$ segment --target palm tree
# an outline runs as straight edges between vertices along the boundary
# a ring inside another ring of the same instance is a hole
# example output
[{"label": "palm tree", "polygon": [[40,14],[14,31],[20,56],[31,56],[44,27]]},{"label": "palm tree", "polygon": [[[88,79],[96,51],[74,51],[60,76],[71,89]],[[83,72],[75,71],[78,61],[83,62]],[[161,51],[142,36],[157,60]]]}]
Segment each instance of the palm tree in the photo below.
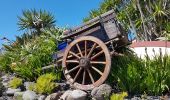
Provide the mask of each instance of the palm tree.
[{"label": "palm tree", "polygon": [[31,30],[35,31],[40,32],[41,29],[43,28],[47,28],[54,27],[55,19],[54,21],[54,16],[50,13],[44,10],[45,11],[40,10],[38,11],[34,9],[35,10],[24,10],[23,12],[23,16],[19,16],[19,18],[18,16],[19,20],[17,24],[19,25],[19,29],[22,30],[26,30],[24,29]]}]

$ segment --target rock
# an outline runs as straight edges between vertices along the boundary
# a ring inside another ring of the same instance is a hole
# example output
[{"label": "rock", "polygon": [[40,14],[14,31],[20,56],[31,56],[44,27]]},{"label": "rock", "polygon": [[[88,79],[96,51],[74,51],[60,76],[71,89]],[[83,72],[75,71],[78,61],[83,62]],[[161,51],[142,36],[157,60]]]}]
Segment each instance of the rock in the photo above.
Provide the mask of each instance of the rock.
[{"label": "rock", "polygon": [[55,93],[51,94],[48,96],[47,97],[45,100],[59,100],[59,99],[62,94],[61,92],[57,92],[59,93]]},{"label": "rock", "polygon": [[30,85],[34,85],[36,83],[32,82],[24,82],[24,87],[25,85],[26,90],[29,90]]},{"label": "rock", "polygon": [[40,95],[42,96],[39,96],[38,100],[45,100],[46,96],[44,95]]},{"label": "rock", "polygon": [[3,81],[8,81],[12,79],[13,79],[14,75],[10,75],[6,74],[7,75],[4,75],[1,77]]},{"label": "rock", "polygon": [[10,82],[10,77],[9,79],[8,75],[5,75],[0,78],[2,78],[2,82],[3,86],[5,86],[7,89],[8,85],[9,80]]},{"label": "rock", "polygon": [[13,99],[14,98],[16,100],[21,100],[24,93],[25,92],[15,92],[14,95]]},{"label": "rock", "polygon": [[25,91],[22,97],[23,100],[37,100],[38,98],[38,96],[35,92],[28,90],[26,91]]},{"label": "rock", "polygon": [[5,88],[6,88],[10,87],[8,85],[9,81],[13,79],[14,75],[10,75],[6,74],[7,75],[4,75],[0,78],[2,78],[2,84],[3,84]]},{"label": "rock", "polygon": [[8,82],[2,82],[3,86],[7,88],[8,86]]},{"label": "rock", "polygon": [[8,75],[4,75],[1,77],[3,80],[8,78]]},{"label": "rock", "polygon": [[22,90],[20,89],[16,89],[8,88],[6,92],[7,95],[9,96],[13,96],[15,92],[20,92]]},{"label": "rock", "polygon": [[70,94],[70,96],[69,94],[66,100],[86,100],[87,94],[87,93],[81,90],[73,90]]},{"label": "rock", "polygon": [[62,96],[61,94],[60,100],[67,100],[68,96],[70,95],[72,91],[71,90],[67,90]]},{"label": "rock", "polygon": [[10,81],[8,80],[10,79],[6,78],[1,81],[5,83],[8,82]]},{"label": "rock", "polygon": [[91,94],[93,98],[93,99],[100,100],[105,100],[105,97],[110,96],[112,90],[111,86],[106,84],[104,84],[100,85],[100,86],[93,89],[91,93]]},{"label": "rock", "polygon": [[14,96],[18,96],[19,95],[20,96],[24,94],[24,92],[16,92],[15,91]]},{"label": "rock", "polygon": [[0,97],[0,100],[3,100],[3,97]]}]

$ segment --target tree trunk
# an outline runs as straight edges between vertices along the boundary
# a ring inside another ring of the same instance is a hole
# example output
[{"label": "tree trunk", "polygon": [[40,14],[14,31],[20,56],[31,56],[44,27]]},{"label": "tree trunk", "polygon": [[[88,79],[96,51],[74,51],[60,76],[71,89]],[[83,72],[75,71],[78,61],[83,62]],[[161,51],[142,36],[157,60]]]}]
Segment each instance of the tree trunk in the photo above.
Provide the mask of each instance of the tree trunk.
[{"label": "tree trunk", "polygon": [[147,33],[145,24],[144,19],[144,15],[141,8],[139,1],[140,0],[136,0],[137,4],[137,8],[139,9],[140,15],[142,22],[142,24],[144,32],[145,40],[149,41],[147,40],[149,40],[148,35]]}]

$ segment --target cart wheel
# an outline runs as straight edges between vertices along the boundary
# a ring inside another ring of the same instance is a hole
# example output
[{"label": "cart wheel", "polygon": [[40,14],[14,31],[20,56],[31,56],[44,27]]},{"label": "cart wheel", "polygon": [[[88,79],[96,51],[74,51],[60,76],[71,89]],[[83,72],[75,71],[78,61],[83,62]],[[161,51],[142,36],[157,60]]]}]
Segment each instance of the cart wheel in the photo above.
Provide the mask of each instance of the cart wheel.
[{"label": "cart wheel", "polygon": [[111,57],[108,49],[106,45],[99,39],[95,37],[91,36],[84,36],[75,40],[68,45],[66,49],[64,54],[62,63],[64,74],[69,83],[76,88],[83,90],[90,90],[102,84],[106,79],[110,71],[111,63]]}]

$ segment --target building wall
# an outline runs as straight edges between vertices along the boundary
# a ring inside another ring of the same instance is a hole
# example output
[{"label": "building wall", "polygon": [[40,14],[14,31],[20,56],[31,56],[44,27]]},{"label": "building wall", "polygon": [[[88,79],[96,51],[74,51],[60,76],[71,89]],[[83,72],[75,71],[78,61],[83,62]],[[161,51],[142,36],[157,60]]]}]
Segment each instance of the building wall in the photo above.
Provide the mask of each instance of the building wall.
[{"label": "building wall", "polygon": [[131,48],[137,55],[139,57],[144,58],[146,54],[147,53],[149,57],[153,58],[155,55],[160,55],[160,51],[162,54],[163,55],[167,54],[170,55],[170,42],[164,41],[145,41],[143,42],[138,42],[132,43]]}]

